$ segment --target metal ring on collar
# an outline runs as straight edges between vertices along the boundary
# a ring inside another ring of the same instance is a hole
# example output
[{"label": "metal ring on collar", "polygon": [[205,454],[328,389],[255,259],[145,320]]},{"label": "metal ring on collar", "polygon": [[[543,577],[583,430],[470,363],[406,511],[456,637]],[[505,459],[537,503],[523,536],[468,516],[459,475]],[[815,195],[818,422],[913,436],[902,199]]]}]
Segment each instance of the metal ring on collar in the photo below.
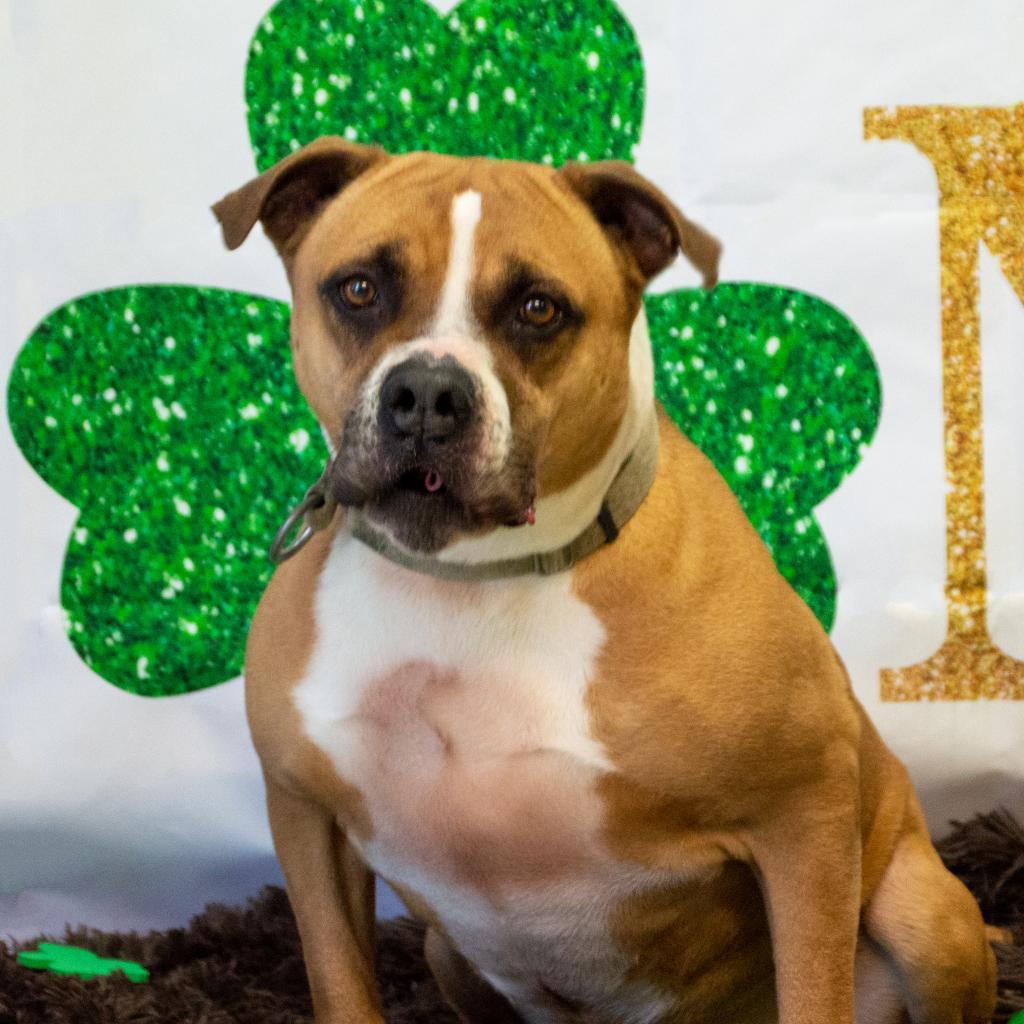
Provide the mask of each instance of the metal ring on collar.
[{"label": "metal ring on collar", "polygon": [[299,521],[304,519],[306,513],[325,504],[326,498],[322,491],[314,485],[307,493],[301,502],[293,508],[275,535],[270,547],[269,555],[273,564],[279,564],[293,556],[307,544],[317,530],[307,522],[295,539],[289,545],[284,542]]}]

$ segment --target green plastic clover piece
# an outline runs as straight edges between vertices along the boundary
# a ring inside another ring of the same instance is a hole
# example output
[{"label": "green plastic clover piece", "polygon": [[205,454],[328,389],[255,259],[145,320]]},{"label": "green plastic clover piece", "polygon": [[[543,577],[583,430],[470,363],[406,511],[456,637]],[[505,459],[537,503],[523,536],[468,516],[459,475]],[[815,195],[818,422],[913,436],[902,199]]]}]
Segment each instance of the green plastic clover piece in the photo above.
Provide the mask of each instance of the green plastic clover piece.
[{"label": "green plastic clover piece", "polygon": [[88,950],[79,947],[49,943],[40,943],[36,951],[24,951],[17,954],[18,964],[30,969],[46,971],[60,976],[74,976],[84,979],[88,979],[122,973],[133,983],[143,983],[149,980],[149,971],[137,962],[101,957]]},{"label": "green plastic clover piece", "polygon": [[1016,1013],[1009,1019],[1008,1024],[1024,1024],[1024,1010],[1021,1010]]}]

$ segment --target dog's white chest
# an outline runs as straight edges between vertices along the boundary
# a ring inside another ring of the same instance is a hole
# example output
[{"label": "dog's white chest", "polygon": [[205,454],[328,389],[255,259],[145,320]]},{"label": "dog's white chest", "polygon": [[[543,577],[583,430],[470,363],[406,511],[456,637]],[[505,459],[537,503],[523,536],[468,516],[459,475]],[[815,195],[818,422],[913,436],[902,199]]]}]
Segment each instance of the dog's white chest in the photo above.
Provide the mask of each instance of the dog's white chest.
[{"label": "dog's white chest", "polygon": [[566,995],[609,998],[624,966],[607,933],[607,910],[641,881],[636,870],[611,860],[601,842],[602,807],[593,784],[611,765],[589,732],[585,693],[605,633],[593,610],[572,594],[568,575],[472,585],[441,583],[390,565],[346,535],[338,536],[323,572],[316,600],[318,642],[295,698],[309,736],[330,758],[342,780],[360,790],[373,834],[353,839],[368,863],[383,877],[416,892],[440,916],[454,942],[499,984],[525,993],[541,982]]},{"label": "dog's white chest", "polygon": [[401,873],[404,865],[458,883],[476,878],[486,886],[499,886],[506,876],[541,878],[585,855],[579,844],[597,828],[599,807],[591,791],[595,775],[611,767],[589,732],[584,696],[594,659],[603,641],[603,629],[591,609],[572,595],[568,578],[499,581],[481,586],[438,582],[389,564],[344,534],[337,539],[322,574],[316,601],[318,642],[295,699],[310,738],[329,755],[340,776],[362,793],[374,830],[365,851],[381,874]]}]

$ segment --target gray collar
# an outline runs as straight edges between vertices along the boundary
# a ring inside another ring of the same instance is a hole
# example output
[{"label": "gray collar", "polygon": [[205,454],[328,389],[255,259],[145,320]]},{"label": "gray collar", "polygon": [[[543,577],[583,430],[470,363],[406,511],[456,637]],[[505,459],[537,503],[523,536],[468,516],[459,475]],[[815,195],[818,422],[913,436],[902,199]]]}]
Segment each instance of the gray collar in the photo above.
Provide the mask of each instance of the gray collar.
[{"label": "gray collar", "polygon": [[[396,544],[383,532],[372,526],[358,508],[347,509],[346,524],[353,536],[385,558],[408,569],[443,579],[461,581],[485,581],[529,575],[547,576],[566,571],[591,554],[616,539],[621,529],[634,515],[650,492],[657,470],[659,444],[657,419],[653,412],[636,446],[623,463],[606,493],[597,516],[571,542],[557,549],[488,562],[455,562],[412,553]],[[303,502],[294,509],[280,529],[271,547],[271,559],[278,564],[298,551],[316,531],[327,526],[337,506],[328,498],[322,477],[308,492]],[[295,542],[285,545],[287,537],[300,519],[304,519],[304,526]]]}]

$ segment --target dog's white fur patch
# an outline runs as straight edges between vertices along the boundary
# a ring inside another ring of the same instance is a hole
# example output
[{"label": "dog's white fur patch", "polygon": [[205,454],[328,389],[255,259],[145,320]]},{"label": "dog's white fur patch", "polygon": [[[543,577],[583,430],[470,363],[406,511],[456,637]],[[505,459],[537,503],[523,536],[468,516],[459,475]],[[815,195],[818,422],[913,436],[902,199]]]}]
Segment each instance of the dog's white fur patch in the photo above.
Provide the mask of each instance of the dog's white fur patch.
[{"label": "dog's white fur patch", "polygon": [[482,199],[479,192],[468,190],[457,195],[453,200],[450,213],[451,237],[446,275],[431,334],[437,336],[467,334],[471,332],[472,318],[470,294],[474,274],[475,234],[482,215]]},{"label": "dog's white fur patch", "polygon": [[[557,732],[558,746],[589,766],[604,771],[613,770],[600,745],[591,739],[582,699],[605,634],[593,610],[572,593],[570,573],[544,578],[525,577],[482,584],[436,581],[388,562],[343,530],[338,532],[317,584],[316,613],[319,638],[303,682],[294,692],[300,711],[312,713],[308,722],[339,723],[354,715],[368,683],[407,662],[428,662],[471,675],[485,669],[487,678],[510,673],[515,676],[491,695],[495,702],[528,686],[540,701],[506,722],[511,735],[535,730],[551,739]],[[311,730],[310,735],[319,740],[320,732]],[[546,714],[544,721],[529,720]]]},{"label": "dog's white fur patch", "polygon": [[505,989],[514,990],[527,1020],[548,1020],[531,996],[543,983],[564,996],[607,1007],[611,1019],[647,1024],[665,1010],[662,995],[624,981],[628,963],[609,935],[608,916],[617,902],[643,886],[665,883],[665,877],[613,860],[601,844],[603,808],[593,783],[612,768],[601,745],[591,737],[585,692],[606,633],[592,609],[572,593],[571,574],[477,584],[443,582],[420,576],[384,560],[342,530],[335,539],[318,583],[315,605],[317,643],[294,699],[309,738],[327,754],[341,778],[361,791],[373,828],[371,840],[353,843],[376,873],[418,893],[435,909],[458,948]]}]

